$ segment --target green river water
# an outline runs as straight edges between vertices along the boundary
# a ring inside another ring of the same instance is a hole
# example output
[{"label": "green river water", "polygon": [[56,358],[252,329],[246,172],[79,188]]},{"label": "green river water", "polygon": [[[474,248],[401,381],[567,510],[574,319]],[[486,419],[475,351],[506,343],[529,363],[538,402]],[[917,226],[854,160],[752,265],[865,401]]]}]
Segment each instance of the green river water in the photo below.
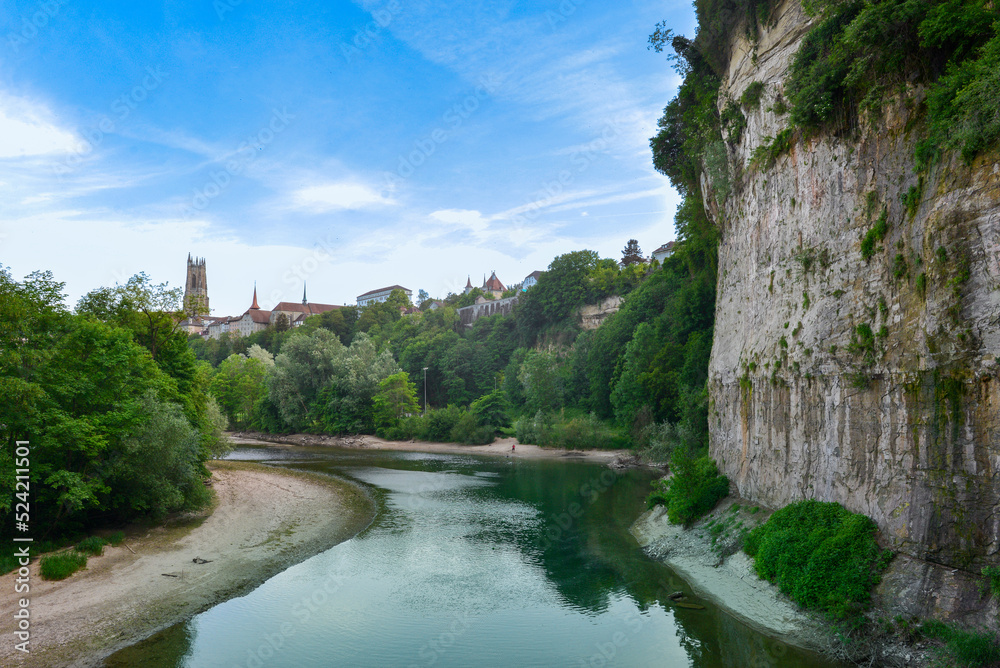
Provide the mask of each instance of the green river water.
[{"label": "green river water", "polygon": [[[569,460],[540,460],[322,448],[242,447],[231,457],[329,474],[354,481],[369,489],[379,506],[375,521],[359,535],[278,574],[247,595],[223,603],[109,658],[107,666],[247,668],[317,666],[372,667],[520,666],[592,668],[609,666],[802,667],[832,668],[837,665],[761,635],[693,595],[690,588],[666,567],[644,555],[627,528],[641,512],[655,472],[644,470],[613,471],[603,465]],[[667,595],[680,590],[706,609],[679,608]]]}]

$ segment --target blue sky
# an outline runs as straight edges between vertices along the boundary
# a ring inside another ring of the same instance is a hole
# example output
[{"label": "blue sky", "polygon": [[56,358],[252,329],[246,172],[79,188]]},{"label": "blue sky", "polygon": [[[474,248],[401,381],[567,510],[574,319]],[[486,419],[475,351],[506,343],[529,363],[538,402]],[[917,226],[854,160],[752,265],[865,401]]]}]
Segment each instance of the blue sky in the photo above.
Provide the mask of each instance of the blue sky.
[{"label": "blue sky", "polygon": [[662,55],[646,50],[646,37],[665,18],[676,32],[692,35],[694,20],[690,3],[576,0],[541,2],[390,0],[318,3],[251,0],[171,0],[160,2],[63,0],[5,1],[0,10],[0,260],[18,278],[35,269],[51,269],[66,285],[70,305],[87,291],[146,270],[155,281],[183,286],[187,253],[205,257],[213,314],[236,315],[247,309],[255,280],[262,307],[300,298],[305,279],[311,301],[342,304],[371,289],[396,283],[441,297],[494,270],[505,284],[517,282],[559,254],[587,247],[617,259],[628,238],[637,238],[646,254],[672,238],[677,195],[651,165],[648,141],[679,80]]}]

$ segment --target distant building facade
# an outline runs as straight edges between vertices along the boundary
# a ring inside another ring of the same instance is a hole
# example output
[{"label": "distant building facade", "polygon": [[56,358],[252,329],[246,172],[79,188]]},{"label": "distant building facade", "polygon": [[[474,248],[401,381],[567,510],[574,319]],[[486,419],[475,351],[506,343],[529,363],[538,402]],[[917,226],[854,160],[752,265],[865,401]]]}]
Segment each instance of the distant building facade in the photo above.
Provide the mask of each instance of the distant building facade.
[{"label": "distant building facade", "polygon": [[307,317],[343,307],[336,305],[313,303],[309,303],[306,296],[306,290],[304,285],[303,294],[303,298],[301,303],[283,301],[278,303],[270,312],[270,319],[269,324],[275,325],[283,313],[286,317],[290,327],[297,327],[302,325]]},{"label": "distant building facade", "polygon": [[521,291],[525,291],[529,288],[537,284],[538,280],[544,272],[539,270],[536,270],[529,274],[522,282],[521,287]]},{"label": "distant building facade", "polygon": [[252,305],[248,309],[241,317],[229,320],[230,326],[229,330],[231,335],[246,336],[267,328],[271,321],[271,312],[263,310],[259,307],[257,299],[256,286],[254,289]]},{"label": "distant building facade", "polygon": [[652,252],[651,258],[662,264],[663,261],[672,254],[675,242],[671,241],[661,246]]},{"label": "distant building facade", "polygon": [[388,287],[376,289],[362,294],[357,297],[357,306],[361,307],[380,302],[386,301],[394,289],[402,290],[405,294],[408,300],[412,298],[412,291],[399,285],[394,285]]}]

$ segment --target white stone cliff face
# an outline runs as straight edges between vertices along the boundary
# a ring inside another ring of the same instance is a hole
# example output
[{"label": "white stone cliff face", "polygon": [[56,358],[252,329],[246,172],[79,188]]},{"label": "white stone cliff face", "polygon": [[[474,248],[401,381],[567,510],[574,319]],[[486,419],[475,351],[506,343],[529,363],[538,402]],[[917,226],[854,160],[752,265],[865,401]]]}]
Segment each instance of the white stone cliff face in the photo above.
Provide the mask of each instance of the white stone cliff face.
[{"label": "white stone cliff face", "polygon": [[[767,86],[759,109],[746,111],[747,126],[738,145],[728,148],[732,175],[728,196],[705,197],[720,233],[715,339],[709,371],[711,454],[744,496],[775,508],[806,497],[836,502],[873,518],[892,547],[919,559],[970,569],[996,562],[1000,543],[1000,378],[996,355],[1000,353],[1000,171],[996,155],[981,156],[970,169],[957,157],[938,164],[921,176],[914,171],[913,150],[918,137],[920,89],[888,103],[879,118],[864,118],[856,132],[800,139],[769,168],[751,164],[752,151],[788,125],[788,117],[771,111],[797,48],[810,25],[796,0],[783,2],[755,48],[739,37],[720,98],[736,99],[755,80]],[[870,260],[862,256],[861,241],[885,208],[889,231]],[[857,326],[867,324],[876,335],[870,345],[857,340]],[[901,198],[915,188],[923,192],[910,212]],[[702,186],[724,191],[706,175]]]}]

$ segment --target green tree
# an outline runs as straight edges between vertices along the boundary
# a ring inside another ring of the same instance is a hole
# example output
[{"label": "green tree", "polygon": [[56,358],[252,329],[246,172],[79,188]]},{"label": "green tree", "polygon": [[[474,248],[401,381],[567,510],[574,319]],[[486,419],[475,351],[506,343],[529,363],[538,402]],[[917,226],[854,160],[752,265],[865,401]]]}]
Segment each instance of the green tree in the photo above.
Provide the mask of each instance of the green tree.
[{"label": "green tree", "polygon": [[472,403],[469,411],[474,415],[479,426],[488,427],[496,431],[510,426],[509,405],[503,391],[499,389],[481,397]]},{"label": "green tree", "polygon": [[249,357],[239,354],[232,355],[223,362],[212,379],[209,391],[214,396],[223,412],[233,427],[243,429],[249,426],[255,406],[268,392],[266,383],[267,367],[259,357],[260,348],[256,346],[258,357]]},{"label": "green tree", "polygon": [[553,352],[532,350],[527,353],[518,373],[518,378],[523,388],[525,399],[525,404],[529,412],[558,410],[563,406],[564,390],[559,356]]},{"label": "green tree", "polygon": [[645,262],[641,249],[636,239],[629,239],[625,247],[622,252],[623,257],[621,263],[625,265],[641,264]]},{"label": "green tree", "polygon": [[379,429],[395,426],[402,417],[420,412],[416,394],[416,385],[409,381],[409,377],[406,373],[401,371],[386,378],[379,382],[378,389],[373,399],[375,427]]}]

